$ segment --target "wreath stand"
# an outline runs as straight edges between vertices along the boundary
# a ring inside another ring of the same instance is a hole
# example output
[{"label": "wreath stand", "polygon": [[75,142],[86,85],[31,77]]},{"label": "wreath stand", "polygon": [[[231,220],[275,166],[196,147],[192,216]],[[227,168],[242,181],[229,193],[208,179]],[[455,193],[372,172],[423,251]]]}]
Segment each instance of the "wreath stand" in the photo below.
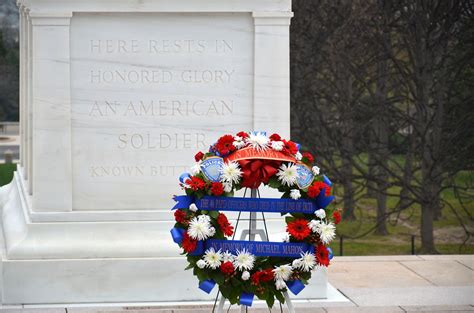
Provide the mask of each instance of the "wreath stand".
[{"label": "wreath stand", "polygon": [[[262,241],[269,241],[268,236],[268,232],[265,217],[262,211],[262,218],[264,225],[265,229],[257,229],[257,212],[249,212],[249,227],[242,230],[240,240],[244,240],[248,235],[249,241],[253,241],[258,234],[261,237]],[[220,298],[219,303],[216,311],[216,304],[219,297],[220,291],[218,290],[214,304],[212,312],[221,313],[223,312],[224,307],[226,299],[222,295]],[[288,309],[288,313],[295,313],[295,311],[289,295],[287,290],[283,293]],[[258,189],[251,189],[251,193],[250,198],[260,198],[260,194]],[[235,229],[234,234],[232,239],[234,239],[240,219],[242,211],[239,211]],[[241,313],[247,312],[248,307],[244,305],[241,305]],[[282,305],[280,301],[280,306],[281,312],[283,312]],[[245,198],[247,191],[247,187],[244,193]]]}]

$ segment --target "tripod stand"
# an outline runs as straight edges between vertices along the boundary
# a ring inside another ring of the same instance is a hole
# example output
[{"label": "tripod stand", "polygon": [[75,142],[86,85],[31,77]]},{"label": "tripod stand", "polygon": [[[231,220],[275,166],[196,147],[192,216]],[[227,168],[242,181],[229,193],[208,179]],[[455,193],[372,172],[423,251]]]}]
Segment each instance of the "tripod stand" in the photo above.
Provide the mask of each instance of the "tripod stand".
[{"label": "tripod stand", "polygon": [[[249,225],[248,229],[243,229],[241,233],[240,240],[245,240],[248,235],[249,241],[254,241],[256,236],[259,235],[263,241],[269,241],[268,231],[264,214],[262,211],[262,219],[265,229],[257,229],[257,212],[249,212]],[[226,298],[221,296],[216,311],[216,304],[219,297],[220,292],[218,291],[216,298],[214,302],[213,312],[222,313],[225,304]],[[294,308],[287,290],[283,294],[288,308],[289,313],[295,313]],[[260,198],[260,194],[258,189],[251,189],[251,198]],[[239,212],[233,237],[232,240],[235,237],[239,223],[241,219],[241,210]],[[248,307],[244,305],[241,305],[241,313],[248,311]],[[247,188],[244,193],[244,198],[247,193]],[[283,311],[282,306],[280,302],[281,313]]]}]

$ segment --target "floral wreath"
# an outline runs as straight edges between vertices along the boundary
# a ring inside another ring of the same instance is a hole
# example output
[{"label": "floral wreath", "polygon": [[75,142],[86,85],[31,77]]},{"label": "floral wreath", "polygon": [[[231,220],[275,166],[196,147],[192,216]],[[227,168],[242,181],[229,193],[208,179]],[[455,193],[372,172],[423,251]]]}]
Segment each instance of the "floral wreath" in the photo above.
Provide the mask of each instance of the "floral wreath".
[{"label": "floral wreath", "polygon": [[[292,141],[283,139],[277,133],[267,137],[266,132],[239,132],[235,136],[228,134],[221,137],[212,145],[207,153],[199,152],[195,155],[195,163],[189,172],[180,176],[180,185],[187,196],[174,196],[177,203],[174,208],[175,225],[171,232],[174,241],[183,249],[189,263],[186,269],[193,269],[193,273],[199,280],[199,288],[209,293],[217,283],[220,293],[233,304],[238,303],[250,306],[255,295],[272,307],[276,298],[282,303],[286,302],[283,293],[288,289],[296,294],[304,288],[311,276],[311,272],[319,266],[328,266],[333,253],[327,245],[335,238],[335,225],[342,219],[339,210],[324,208],[332,201],[330,180],[324,175],[320,175],[320,168],[314,164],[314,159],[310,152],[299,152],[299,145]],[[291,257],[283,256],[263,256],[254,254],[246,248],[236,249],[232,251],[205,246],[205,242],[229,243],[235,241],[225,241],[234,234],[234,227],[219,207],[223,200],[232,200],[234,192],[242,188],[256,189],[262,184],[279,190],[282,194],[282,199],[270,199],[277,201],[285,201],[286,208],[293,208],[300,203],[313,205],[311,210],[280,212],[285,216],[287,237],[279,245],[304,245],[309,248]],[[204,199],[220,199],[220,202],[204,201]]]}]

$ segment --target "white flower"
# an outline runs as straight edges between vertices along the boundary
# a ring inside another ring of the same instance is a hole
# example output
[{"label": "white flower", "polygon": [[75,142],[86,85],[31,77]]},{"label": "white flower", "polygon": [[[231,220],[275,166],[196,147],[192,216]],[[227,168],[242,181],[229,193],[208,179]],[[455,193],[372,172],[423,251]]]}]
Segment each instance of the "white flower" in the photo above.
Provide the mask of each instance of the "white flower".
[{"label": "white flower", "polygon": [[298,151],[295,155],[295,159],[299,161],[302,160],[302,154]]},{"label": "white flower", "polygon": [[287,264],[285,265],[283,265],[276,267],[273,270],[273,272],[275,276],[275,280],[288,280],[293,272],[292,269],[291,265]]},{"label": "white flower", "polygon": [[195,203],[191,203],[190,207],[189,205],[189,210],[193,212],[195,212],[199,209],[198,208]]},{"label": "white flower", "polygon": [[315,212],[316,217],[318,217],[320,219],[324,219],[326,217],[326,213],[325,210],[321,209],[320,209],[316,211]]},{"label": "white flower", "polygon": [[205,268],[207,264],[206,263],[204,260],[198,260],[196,264],[200,269],[201,269]]},{"label": "white flower", "polygon": [[317,166],[313,166],[312,169],[313,174],[317,176],[317,174],[318,176],[320,172],[320,168]]},{"label": "white flower", "polygon": [[252,132],[246,140],[247,143],[255,149],[258,150],[266,150],[268,147],[270,140],[265,134],[266,133],[258,132]]},{"label": "white flower", "polygon": [[205,214],[202,214],[198,216],[198,219],[202,221],[205,221],[210,222],[210,216]]},{"label": "white flower", "polygon": [[210,237],[214,236],[216,232],[216,229],[215,228],[211,226],[210,229]]},{"label": "white flower", "polygon": [[290,192],[290,197],[295,200],[299,200],[297,199],[301,198],[301,194],[299,189],[292,189]]},{"label": "white flower", "polygon": [[321,241],[325,244],[327,244],[334,239],[335,235],[335,229],[336,229],[333,223],[320,223],[317,228],[317,233],[319,234]]},{"label": "white flower", "polygon": [[250,273],[248,271],[244,271],[242,274],[241,278],[243,278],[241,279],[245,281],[248,280],[250,277]]},{"label": "white flower", "polygon": [[234,265],[237,269],[242,270],[250,270],[253,268],[255,260],[255,256],[250,253],[245,248],[241,250],[242,251],[237,250],[237,254],[234,260]]},{"label": "white flower", "polygon": [[236,149],[240,149],[244,147],[246,144],[242,137],[238,136],[234,136],[234,139],[233,144]]},{"label": "white flower", "polygon": [[275,286],[277,290],[281,290],[285,288],[286,288],[286,284],[284,280],[278,279],[277,281],[276,279]]},{"label": "white flower", "polygon": [[292,263],[292,268],[297,269],[301,266],[301,260],[299,259],[294,259]]},{"label": "white flower", "polygon": [[318,228],[321,223],[321,221],[317,220],[312,220],[308,223],[308,227],[315,233],[317,233],[318,232]]},{"label": "white flower", "polygon": [[305,271],[309,271],[313,269],[316,264],[316,260],[314,254],[307,252],[305,252],[301,254],[301,258],[299,259],[294,260],[294,261],[298,261],[298,265],[295,267]]},{"label": "white flower", "polygon": [[282,141],[272,141],[271,144],[271,148],[274,150],[279,151],[283,150],[284,144]]},{"label": "white flower", "polygon": [[191,165],[190,171],[193,176],[198,174],[199,172],[200,174],[201,168],[201,161],[198,161],[200,162],[196,162],[192,167]]},{"label": "white flower", "polygon": [[289,163],[287,167],[286,163],[281,165],[277,174],[278,178],[282,183],[284,185],[290,186],[294,185],[297,179],[297,172],[296,167],[293,163]]},{"label": "white flower", "polygon": [[216,252],[214,249],[215,248],[211,248],[205,251],[204,260],[209,267],[213,269],[220,267],[222,259],[222,254],[220,250]]},{"label": "white flower", "polygon": [[238,183],[242,175],[242,171],[241,171],[238,163],[236,162],[227,162],[229,163],[224,163],[221,170],[222,177],[221,178],[222,182],[229,183]]},{"label": "white flower", "polygon": [[226,251],[223,254],[223,260],[221,261],[226,262],[232,262],[234,261],[234,257],[230,252]]},{"label": "white flower", "polygon": [[232,183],[224,182],[223,184],[224,188],[224,192],[228,192],[227,193],[232,191]]},{"label": "white flower", "polygon": [[201,215],[198,217],[194,217],[190,222],[189,227],[187,231],[190,237],[196,240],[204,240],[211,236],[212,230],[211,231],[211,226],[209,220],[205,218],[201,218],[201,216],[208,216],[206,215]]}]

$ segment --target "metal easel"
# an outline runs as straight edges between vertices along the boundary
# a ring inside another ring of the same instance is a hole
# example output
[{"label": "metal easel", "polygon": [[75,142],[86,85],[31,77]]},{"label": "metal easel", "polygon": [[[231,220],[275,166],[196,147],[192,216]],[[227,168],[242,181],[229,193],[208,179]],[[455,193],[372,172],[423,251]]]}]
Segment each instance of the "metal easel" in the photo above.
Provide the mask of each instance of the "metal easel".
[{"label": "metal easel", "polygon": [[[257,229],[257,212],[249,212],[249,229],[243,229],[241,233],[240,240],[244,240],[248,236],[250,241],[254,241],[256,236],[259,235],[263,241],[269,241],[268,231],[264,214],[265,213],[261,212],[264,225],[264,229]],[[219,297],[220,291],[218,290],[214,304],[212,312],[223,313],[226,298],[221,296],[216,311],[216,304]],[[295,313],[295,311],[289,295],[287,290],[283,293],[288,309],[288,313]],[[260,198],[260,194],[258,189],[251,189],[251,198]],[[242,212],[240,210],[238,216],[236,223],[234,234],[232,240],[234,239],[236,234]],[[248,307],[244,305],[240,305],[241,313],[248,312]],[[248,187],[244,192],[244,198],[246,197]],[[280,301],[280,309],[283,313],[282,305]]]}]

